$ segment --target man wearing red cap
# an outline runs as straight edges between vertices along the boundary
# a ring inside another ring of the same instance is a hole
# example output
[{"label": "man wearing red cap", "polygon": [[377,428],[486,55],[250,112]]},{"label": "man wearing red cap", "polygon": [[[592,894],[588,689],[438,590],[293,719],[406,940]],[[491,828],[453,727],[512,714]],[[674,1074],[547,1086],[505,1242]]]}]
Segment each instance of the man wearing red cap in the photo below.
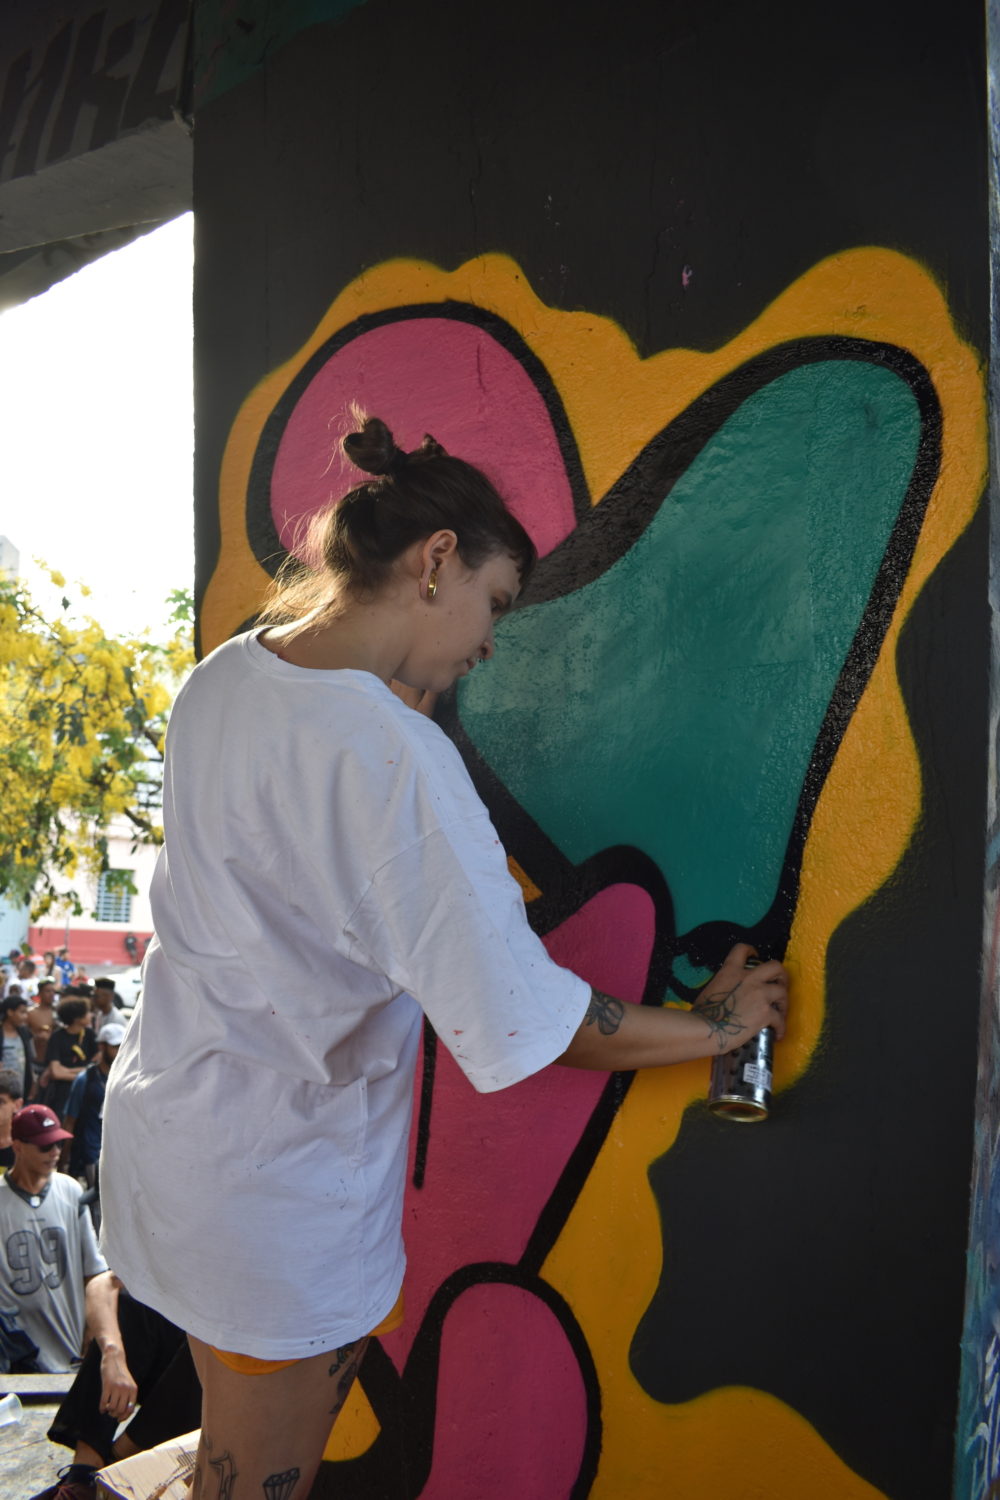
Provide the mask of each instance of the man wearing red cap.
[{"label": "man wearing red cap", "polygon": [[10,1128],[15,1164],[0,1182],[0,1302],[5,1309],[16,1309],[18,1324],[39,1348],[38,1367],[45,1372],[67,1372],[81,1359],[85,1324],[84,1288],[87,1281],[108,1268],[98,1249],[89,1213],[79,1211],[82,1190],[77,1182],[56,1170],[62,1142],[70,1138],[51,1108],[31,1104],[14,1115]]}]

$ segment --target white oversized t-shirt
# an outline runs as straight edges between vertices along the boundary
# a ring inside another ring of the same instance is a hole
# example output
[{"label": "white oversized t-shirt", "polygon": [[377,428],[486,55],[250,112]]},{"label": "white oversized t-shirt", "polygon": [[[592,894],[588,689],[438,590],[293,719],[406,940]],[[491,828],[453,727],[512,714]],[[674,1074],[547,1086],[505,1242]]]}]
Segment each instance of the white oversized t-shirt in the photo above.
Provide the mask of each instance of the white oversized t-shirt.
[{"label": "white oversized t-shirt", "polygon": [[359,1338],[386,1317],[398,1295],[405,1262],[400,1229],[414,1066],[424,1012],[477,1091],[512,1086],[560,1056],[582,1019],[591,992],[585,982],[554,963],[527,923],[522,897],[495,831],[453,744],[433,722],[407,708],[372,673],[303,669],[277,658],[250,633],[225,643],[195,670],[176,701],[168,734],[164,789],[165,837],[150,892],[156,936],[146,958],[142,1000],[111,1073],[106,1101],[102,1161],[103,1249],[131,1293],[192,1334],[218,1347],[265,1358],[300,1358]]}]

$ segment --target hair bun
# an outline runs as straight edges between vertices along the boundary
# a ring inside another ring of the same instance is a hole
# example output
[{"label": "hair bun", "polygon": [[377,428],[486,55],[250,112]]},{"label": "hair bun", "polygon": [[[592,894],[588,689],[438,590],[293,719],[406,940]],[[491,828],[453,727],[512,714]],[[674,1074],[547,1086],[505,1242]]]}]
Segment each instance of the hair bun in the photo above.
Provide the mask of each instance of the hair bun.
[{"label": "hair bun", "polygon": [[361,421],[361,430],[349,434],[342,440],[342,447],[345,454],[355,466],[372,475],[386,475],[399,468],[407,460],[407,454],[396,446],[392,433],[384,422],[376,417],[364,418],[361,413],[355,413],[355,419]]},{"label": "hair bun", "polygon": [[411,459],[422,460],[446,456],[446,451],[440,443],[429,433],[425,433],[419,448],[409,455]]}]

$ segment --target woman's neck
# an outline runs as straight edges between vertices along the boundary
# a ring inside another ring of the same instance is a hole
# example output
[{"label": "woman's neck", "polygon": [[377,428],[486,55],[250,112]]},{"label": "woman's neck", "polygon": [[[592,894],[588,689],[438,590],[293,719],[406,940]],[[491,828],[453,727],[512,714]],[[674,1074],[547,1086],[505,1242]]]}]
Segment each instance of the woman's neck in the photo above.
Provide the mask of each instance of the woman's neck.
[{"label": "woman's neck", "polygon": [[371,673],[388,685],[406,653],[409,638],[406,620],[390,601],[381,599],[376,604],[350,604],[331,621],[313,626],[298,622],[265,630],[258,639],[264,646],[282,659],[298,667],[316,670],[357,670]]}]

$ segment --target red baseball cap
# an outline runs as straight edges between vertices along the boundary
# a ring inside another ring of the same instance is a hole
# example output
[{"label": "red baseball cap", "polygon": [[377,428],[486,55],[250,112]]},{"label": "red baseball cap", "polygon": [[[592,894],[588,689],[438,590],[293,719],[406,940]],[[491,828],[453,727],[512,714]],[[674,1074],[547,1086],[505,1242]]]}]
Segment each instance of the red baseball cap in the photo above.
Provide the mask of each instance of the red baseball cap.
[{"label": "red baseball cap", "polygon": [[30,1105],[23,1108],[13,1116],[11,1124],[11,1135],[13,1139],[39,1146],[50,1145],[60,1141],[72,1139],[72,1133],[62,1129],[58,1118],[50,1108],[42,1105]]}]

